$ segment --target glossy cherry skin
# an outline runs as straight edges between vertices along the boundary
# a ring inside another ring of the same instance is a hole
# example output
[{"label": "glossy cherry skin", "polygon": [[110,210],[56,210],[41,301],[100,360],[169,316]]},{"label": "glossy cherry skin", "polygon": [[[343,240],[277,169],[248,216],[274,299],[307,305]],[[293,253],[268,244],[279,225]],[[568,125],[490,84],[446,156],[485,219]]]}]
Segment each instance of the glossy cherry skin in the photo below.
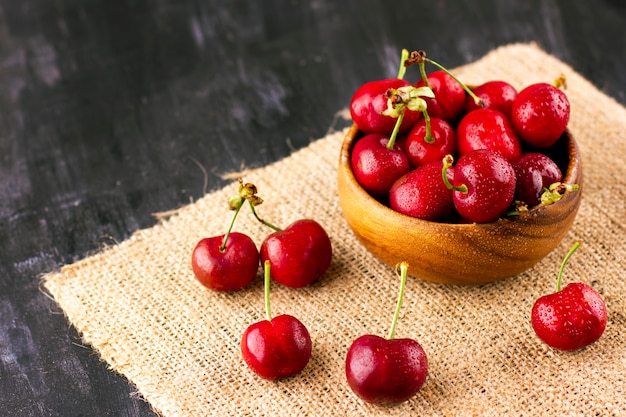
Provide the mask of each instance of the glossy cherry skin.
[{"label": "glossy cherry skin", "polygon": [[426,130],[426,123],[425,119],[420,119],[413,127],[405,137],[404,142],[404,148],[400,143],[399,145],[405,152],[412,168],[436,161],[441,162],[444,156],[450,154],[455,154],[457,147],[457,140],[455,131],[449,123],[442,119],[435,117],[430,117],[431,135],[434,141],[431,143],[425,142]]},{"label": "glossy cherry skin", "polygon": [[[427,103],[427,110],[430,117],[435,117],[443,119],[452,124],[454,124],[462,113],[464,109],[466,93],[462,86],[449,75],[443,71],[436,71],[427,75],[427,78],[436,98],[424,98]],[[418,87],[426,86],[422,78],[414,85]]]},{"label": "glossy cherry skin", "polygon": [[[390,190],[389,205],[393,210],[410,216],[430,221],[437,221],[449,218],[455,213],[452,195],[452,190],[447,187],[442,179],[442,173],[443,163],[435,161],[419,167],[411,171],[396,181]],[[454,168],[450,167],[446,173],[449,181],[452,181],[454,174]]]},{"label": "glossy cherry skin", "polygon": [[562,175],[561,171],[555,162],[550,158],[542,153],[534,152],[527,152],[515,160],[512,164],[516,174],[516,189],[514,199],[525,202],[529,206],[533,206],[539,204],[544,188],[548,188],[553,183],[562,181]]},{"label": "glossy cherry skin", "polygon": [[400,403],[406,401],[418,392],[426,380],[428,371],[428,362],[425,352],[419,343],[411,339],[387,339],[374,335],[363,335],[355,340],[349,348],[346,358],[345,370],[348,383],[355,394],[368,403],[387,405]]},{"label": "glossy cherry skin", "polygon": [[496,110],[486,108],[476,110],[466,114],[459,123],[457,130],[458,151],[461,156],[475,150],[482,149],[487,149],[501,153],[507,160],[511,161],[522,155],[522,147],[517,135],[509,119],[502,113]]},{"label": "glossy cherry skin", "polygon": [[520,138],[529,144],[538,147],[548,147],[553,145],[565,131],[570,117],[570,104],[568,98],[562,90],[546,83],[539,83],[528,86],[519,92],[513,103],[511,111],[511,121]]},{"label": "glossy cherry skin", "polygon": [[[397,119],[393,117],[380,114],[387,109],[387,99],[386,92],[390,89],[397,89],[401,87],[411,86],[408,81],[401,79],[385,79],[367,82],[357,89],[351,100],[350,107],[350,111],[353,122],[359,127],[359,130],[365,133],[380,133],[388,135],[392,132],[396,123]],[[406,109],[399,131],[401,133],[406,131],[421,117],[421,113]]]},{"label": "glossy cherry skin", "polygon": [[[497,80],[493,80],[484,83],[472,89],[473,93],[477,95],[482,100],[484,108],[490,108],[499,111],[510,118],[512,104],[517,95],[517,90],[510,84],[506,82]],[[466,97],[464,111],[467,113],[481,108],[481,106],[475,102],[473,98],[469,95]]]},{"label": "glossy cherry skin", "polygon": [[272,279],[288,287],[297,288],[307,286],[323,275],[330,266],[332,258],[332,245],[328,235],[321,225],[312,219],[303,219],[294,222],[283,230],[274,232],[267,236],[261,245],[260,254],[262,262],[269,260],[272,268]]},{"label": "glossy cherry skin", "polygon": [[259,253],[254,242],[247,235],[237,232],[231,232],[228,238],[226,247],[224,251],[220,251],[224,235],[201,239],[192,252],[191,266],[195,276],[203,285],[213,290],[224,292],[234,291],[244,288],[253,281],[257,274],[259,266]]},{"label": "glossy cherry skin", "polygon": [[307,328],[296,318],[290,315],[280,315],[271,319],[271,321],[265,320],[256,323],[248,327],[242,336],[241,345],[242,356],[248,367],[261,377],[265,379],[274,380],[288,377],[298,374],[304,369],[310,360],[312,349],[312,342]]},{"label": "glossy cherry skin", "polygon": [[510,206],[513,201],[516,181],[515,172],[511,164],[500,154],[491,150],[481,149],[466,154],[460,157],[455,167],[453,185],[457,187],[463,185],[467,186],[467,192],[453,191],[453,200],[455,207],[460,215],[469,221],[477,223],[486,223],[498,219]]},{"label": "glossy cherry skin", "polygon": [[535,303],[532,309],[531,318],[533,328],[538,337],[548,345],[559,350],[576,350],[587,346],[598,340],[604,332],[607,321],[607,311],[602,297],[589,285],[582,283],[571,283],[558,292],[542,296]]},{"label": "glossy cherry skin", "polygon": [[377,134],[375,133],[366,135],[357,141],[351,153],[351,164],[353,172],[358,183],[370,194],[377,197],[386,196],[395,181],[410,170],[410,166],[408,158],[397,143],[394,144],[393,149],[388,149],[389,135]]}]

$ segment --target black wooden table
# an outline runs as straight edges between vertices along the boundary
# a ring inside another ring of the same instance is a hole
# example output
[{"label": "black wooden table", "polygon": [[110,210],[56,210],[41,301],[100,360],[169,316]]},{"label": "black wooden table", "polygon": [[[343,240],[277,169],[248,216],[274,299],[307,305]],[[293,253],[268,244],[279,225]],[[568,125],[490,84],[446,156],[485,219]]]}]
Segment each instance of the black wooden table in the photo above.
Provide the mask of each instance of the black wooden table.
[{"label": "black wooden table", "polygon": [[455,1],[291,0],[237,1],[149,0],[0,0],[0,416],[154,416],[131,383],[107,368],[40,288],[40,275],[84,257],[104,246],[125,240],[134,232],[157,223],[154,213],[176,209],[227,183],[220,174],[274,162],[347,123],[335,115],[347,105],[354,90],[366,80],[395,76],[400,48],[425,49],[431,57],[450,68],[472,61],[501,44],[532,41],[568,64],[621,103],[626,105],[626,4],[621,0],[529,0],[525,1],[473,0]]}]

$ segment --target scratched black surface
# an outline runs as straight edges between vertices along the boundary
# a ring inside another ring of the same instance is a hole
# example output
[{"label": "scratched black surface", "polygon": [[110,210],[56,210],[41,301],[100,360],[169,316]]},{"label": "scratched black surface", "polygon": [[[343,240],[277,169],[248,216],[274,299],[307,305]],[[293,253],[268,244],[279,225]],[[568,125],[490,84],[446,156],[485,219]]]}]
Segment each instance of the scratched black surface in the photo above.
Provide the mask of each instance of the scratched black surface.
[{"label": "scratched black surface", "polygon": [[[470,62],[501,44],[533,41],[570,65],[619,102],[626,104],[626,7],[624,1],[528,0],[523,2],[494,0],[436,1],[397,0],[390,2],[367,0],[257,1],[127,0],[0,0],[0,416],[155,416],[131,382],[108,370],[39,287],[41,274],[80,259],[104,245],[124,240],[137,230],[156,224],[154,214],[179,207],[226,183],[219,174],[274,162],[346,123],[334,115],[346,106],[356,86],[370,79],[394,76],[400,48],[425,49],[431,57],[450,67]],[[201,166],[207,171],[206,185]]]}]

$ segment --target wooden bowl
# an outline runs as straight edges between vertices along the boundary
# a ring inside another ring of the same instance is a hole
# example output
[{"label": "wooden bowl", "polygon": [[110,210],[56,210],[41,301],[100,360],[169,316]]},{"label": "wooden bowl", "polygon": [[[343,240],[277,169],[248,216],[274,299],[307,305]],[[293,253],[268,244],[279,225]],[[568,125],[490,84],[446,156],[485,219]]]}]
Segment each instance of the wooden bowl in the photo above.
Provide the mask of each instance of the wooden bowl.
[{"label": "wooden bowl", "polygon": [[380,260],[393,267],[401,260],[409,263],[409,275],[422,279],[447,284],[478,284],[496,281],[518,274],[534,266],[557,246],[572,226],[580,204],[582,191],[582,166],[577,144],[568,130],[551,149],[550,155],[561,168],[564,175],[563,183],[579,184],[579,191],[566,193],[558,203],[533,207],[525,214],[484,224],[468,223],[441,223],[422,220],[396,212],[372,197],[358,184],[351,169],[350,156],[354,144],[360,135],[357,127],[353,126],[346,135],[340,153],[338,172],[338,194],[344,217],[356,236],[365,247]]}]

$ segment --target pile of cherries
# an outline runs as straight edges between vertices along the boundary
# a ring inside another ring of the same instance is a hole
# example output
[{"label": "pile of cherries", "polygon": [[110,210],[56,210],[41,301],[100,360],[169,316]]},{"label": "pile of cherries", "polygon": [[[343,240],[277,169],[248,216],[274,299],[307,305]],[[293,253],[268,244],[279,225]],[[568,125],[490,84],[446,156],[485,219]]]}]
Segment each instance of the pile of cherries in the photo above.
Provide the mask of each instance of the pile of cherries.
[{"label": "pile of cherries", "polygon": [[[534,83],[518,92],[508,81],[492,80],[470,89],[453,74],[421,51],[410,53],[403,50],[398,78],[369,81],[356,90],[350,104],[351,117],[362,135],[356,142],[351,152],[351,166],[357,181],[369,194],[400,213],[430,221],[486,223],[542,203],[549,204],[577,186],[562,184],[562,171],[550,154],[550,149],[565,132],[570,116],[570,104],[563,90],[565,80],[562,76],[554,84]],[[417,64],[422,78],[413,84],[404,79],[406,68]],[[432,64],[438,69],[427,75],[424,64]]]}]

